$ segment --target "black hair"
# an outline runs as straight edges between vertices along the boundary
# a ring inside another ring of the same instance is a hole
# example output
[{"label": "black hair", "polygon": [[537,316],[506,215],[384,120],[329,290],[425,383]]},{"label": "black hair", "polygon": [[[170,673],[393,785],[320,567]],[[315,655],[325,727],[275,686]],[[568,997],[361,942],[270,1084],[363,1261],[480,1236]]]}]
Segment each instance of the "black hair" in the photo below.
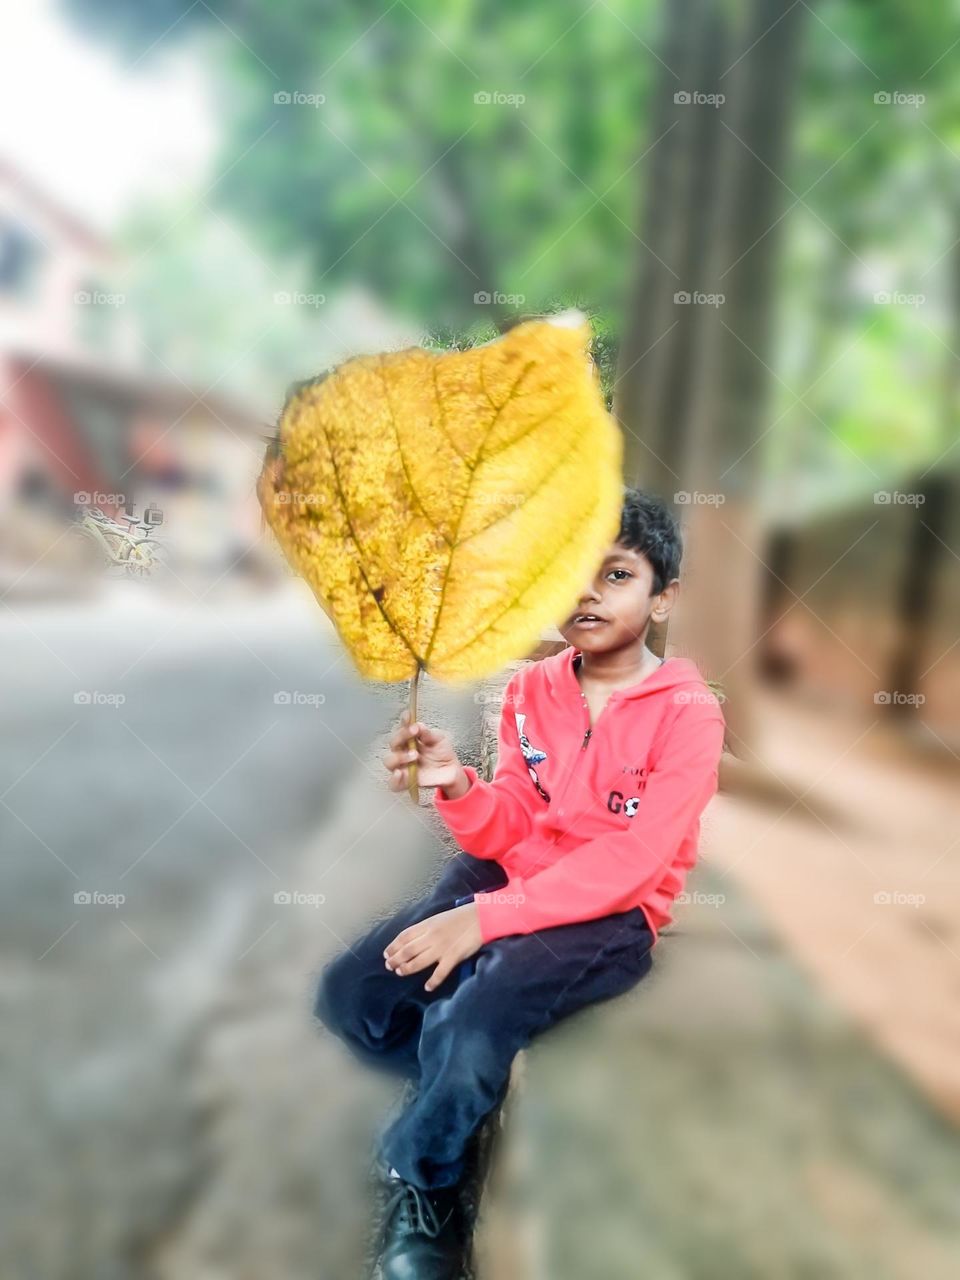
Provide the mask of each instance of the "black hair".
[{"label": "black hair", "polygon": [[620,531],[616,541],[644,555],[651,563],[654,573],[652,595],[660,594],[671,580],[679,577],[683,548],[679,525],[663,500],[656,496],[635,488],[625,488]]}]

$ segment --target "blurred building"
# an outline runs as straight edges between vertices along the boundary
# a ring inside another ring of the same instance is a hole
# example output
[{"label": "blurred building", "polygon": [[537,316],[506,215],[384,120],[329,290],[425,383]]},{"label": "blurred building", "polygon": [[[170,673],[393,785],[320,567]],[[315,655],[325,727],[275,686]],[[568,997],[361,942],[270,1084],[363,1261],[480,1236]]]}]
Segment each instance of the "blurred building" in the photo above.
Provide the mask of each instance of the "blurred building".
[{"label": "blurred building", "polygon": [[0,506],[6,523],[20,519],[73,519],[86,502],[112,513],[138,514],[151,502],[163,511],[163,529],[184,564],[220,573],[256,543],[260,518],[252,483],[262,451],[262,422],[225,398],[180,382],[175,370],[158,375],[142,342],[137,314],[122,292],[122,265],[111,245],[8,164],[0,163]]}]

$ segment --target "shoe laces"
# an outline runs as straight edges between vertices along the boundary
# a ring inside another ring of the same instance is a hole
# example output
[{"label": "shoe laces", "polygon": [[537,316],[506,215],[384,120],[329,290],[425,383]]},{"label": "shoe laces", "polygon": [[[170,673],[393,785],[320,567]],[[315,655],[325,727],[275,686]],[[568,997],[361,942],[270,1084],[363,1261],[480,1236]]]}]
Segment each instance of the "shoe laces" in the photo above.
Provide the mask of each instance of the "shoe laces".
[{"label": "shoe laces", "polygon": [[412,1184],[397,1179],[397,1185],[384,1207],[385,1221],[388,1221],[395,1211],[399,1213],[402,1225],[430,1238],[437,1238],[452,1213],[452,1207],[442,1219],[428,1193]]}]

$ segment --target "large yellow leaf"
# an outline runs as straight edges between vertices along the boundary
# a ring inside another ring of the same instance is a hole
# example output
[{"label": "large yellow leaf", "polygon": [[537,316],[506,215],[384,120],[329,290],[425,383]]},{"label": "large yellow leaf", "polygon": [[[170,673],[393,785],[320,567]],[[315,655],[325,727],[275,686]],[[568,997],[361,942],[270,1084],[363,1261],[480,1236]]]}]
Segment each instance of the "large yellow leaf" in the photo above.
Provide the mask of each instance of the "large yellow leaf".
[{"label": "large yellow leaf", "polygon": [[425,670],[442,681],[465,681],[489,675],[535,648],[543,628],[566,618],[619,528],[622,495],[620,431],[605,410],[588,353],[589,328],[578,312],[555,320],[526,322],[490,345],[442,355],[419,349],[350,360],[326,377],[299,388],[283,410],[277,443],[269,451],[257,490],[266,518],[291,565],[303,576],[334,624],[364,678],[398,682]]}]

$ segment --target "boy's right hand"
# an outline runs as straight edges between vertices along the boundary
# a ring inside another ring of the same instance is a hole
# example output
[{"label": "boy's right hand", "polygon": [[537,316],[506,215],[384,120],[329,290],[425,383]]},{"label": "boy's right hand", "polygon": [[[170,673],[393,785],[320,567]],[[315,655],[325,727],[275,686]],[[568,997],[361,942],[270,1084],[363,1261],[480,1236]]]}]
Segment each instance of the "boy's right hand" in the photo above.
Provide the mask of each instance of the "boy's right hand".
[{"label": "boy's right hand", "polygon": [[[413,760],[417,761],[417,781],[419,786],[442,788],[447,798],[457,798],[469,789],[469,780],[448,736],[417,721],[411,725],[409,709],[402,714],[400,723],[389,739],[390,750],[383,756],[383,762],[389,773],[389,789],[398,792],[406,790],[408,767]],[[411,739],[415,740],[416,748],[411,747]]]}]

